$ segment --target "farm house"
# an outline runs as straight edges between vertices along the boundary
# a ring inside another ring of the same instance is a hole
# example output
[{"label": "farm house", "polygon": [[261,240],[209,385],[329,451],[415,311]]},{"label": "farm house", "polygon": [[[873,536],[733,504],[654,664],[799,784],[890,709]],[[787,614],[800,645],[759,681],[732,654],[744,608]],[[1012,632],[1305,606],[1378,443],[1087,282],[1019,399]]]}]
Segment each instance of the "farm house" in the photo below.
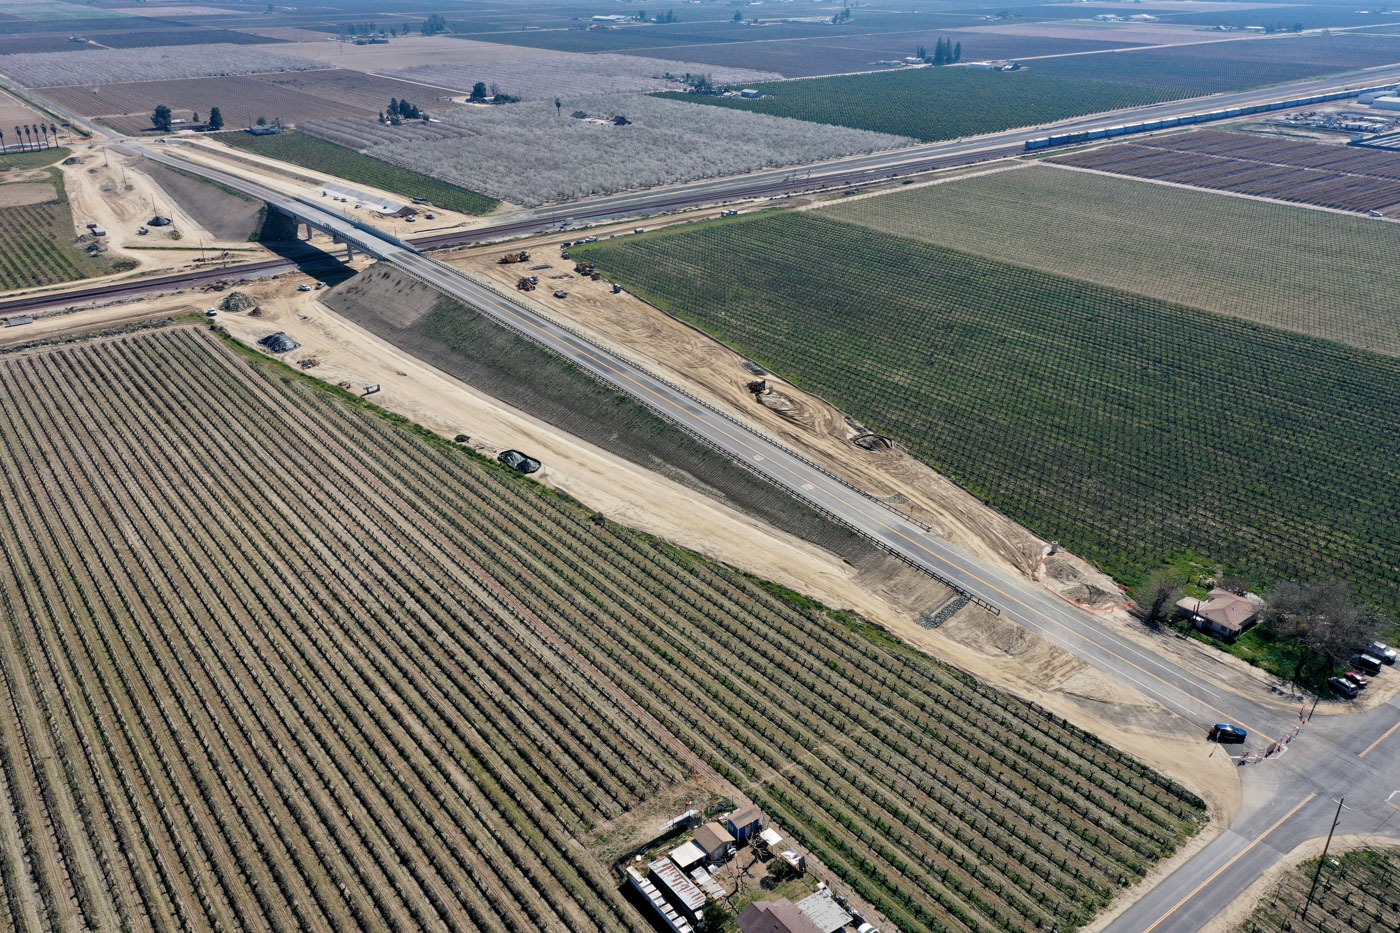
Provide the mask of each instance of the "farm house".
[{"label": "farm house", "polygon": [[1247,596],[1240,596],[1223,589],[1217,588],[1210,591],[1205,599],[1190,597],[1178,601],[1177,606],[1181,614],[1191,619],[1196,628],[1230,639],[1237,637],[1257,622],[1260,604]]}]

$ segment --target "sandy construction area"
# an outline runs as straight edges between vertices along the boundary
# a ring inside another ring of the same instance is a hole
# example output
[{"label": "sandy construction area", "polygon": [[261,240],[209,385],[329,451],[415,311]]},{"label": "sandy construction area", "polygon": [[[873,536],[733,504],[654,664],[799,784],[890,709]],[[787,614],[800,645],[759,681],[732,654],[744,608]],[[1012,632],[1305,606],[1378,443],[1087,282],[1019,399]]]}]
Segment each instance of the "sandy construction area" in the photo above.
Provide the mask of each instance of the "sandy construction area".
[{"label": "sandy construction area", "polygon": [[237,15],[253,13],[251,9],[245,10],[196,5],[166,5],[154,6],[135,5],[117,8],[122,12],[136,15],[159,18],[174,18],[192,16],[216,15],[223,16],[233,14]]},{"label": "sandy construction area", "polygon": [[372,72],[414,65],[464,64],[532,58],[559,57],[562,53],[552,50],[523,47],[440,36],[425,37],[410,36],[391,40],[388,44],[359,46],[335,40],[306,41],[276,47],[279,53],[326,62],[341,68]]},{"label": "sandy construction area", "polygon": [[[112,253],[138,261],[138,271],[167,270],[190,266],[200,254],[210,255],[224,247],[240,250],[232,256],[243,261],[261,257],[265,251],[246,240],[224,241],[206,229],[147,175],[134,167],[134,160],[97,145],[87,144],[74,148],[75,164],[62,166],[66,191],[71,205],[76,234],[85,232],[87,222],[94,222],[108,230],[104,243]],[[170,217],[174,222],[170,227],[152,228],[143,236],[136,231],[157,213]]]}]

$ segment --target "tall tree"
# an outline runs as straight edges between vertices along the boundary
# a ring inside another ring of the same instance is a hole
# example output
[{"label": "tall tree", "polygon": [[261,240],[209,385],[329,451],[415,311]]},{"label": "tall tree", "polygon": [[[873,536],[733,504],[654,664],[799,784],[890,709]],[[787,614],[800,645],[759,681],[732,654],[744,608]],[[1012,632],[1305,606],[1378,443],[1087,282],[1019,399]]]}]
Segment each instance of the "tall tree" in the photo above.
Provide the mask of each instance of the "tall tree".
[{"label": "tall tree", "polygon": [[210,109],[208,125],[213,130],[220,130],[224,125],[224,120],[220,108],[216,106]]},{"label": "tall tree", "polygon": [[3,153],[5,150],[4,138],[4,134],[2,130],[0,130],[0,153]]},{"label": "tall tree", "polygon": [[21,146],[22,151],[25,149],[22,130],[20,125],[16,125],[14,128],[14,132],[17,140]]},{"label": "tall tree", "polygon": [[1169,617],[1174,610],[1174,605],[1181,595],[1182,586],[1169,572],[1162,570],[1150,575],[1143,586],[1140,607],[1144,623],[1151,627],[1156,628]]},{"label": "tall tree", "polygon": [[951,62],[960,62],[962,53],[960,41],[955,44],[952,53]]},{"label": "tall tree", "polygon": [[1373,614],[1356,604],[1350,588],[1344,583],[1332,579],[1301,585],[1291,582],[1282,583],[1270,593],[1265,607],[1263,624],[1278,637],[1296,642],[1299,652],[1292,679],[1298,681],[1310,666],[1318,680],[1330,675],[1336,667],[1349,659],[1358,645],[1374,639],[1382,624]]},{"label": "tall tree", "polygon": [[59,138],[59,131],[56,123],[50,123],[50,129],[56,144]]},{"label": "tall tree", "polygon": [[160,104],[154,110],[152,116],[152,125],[163,132],[170,132],[173,117],[171,109],[168,105]]},{"label": "tall tree", "polygon": [[487,87],[485,83],[479,81],[474,84],[470,95],[470,99],[476,101],[481,101],[486,99],[487,95]]}]

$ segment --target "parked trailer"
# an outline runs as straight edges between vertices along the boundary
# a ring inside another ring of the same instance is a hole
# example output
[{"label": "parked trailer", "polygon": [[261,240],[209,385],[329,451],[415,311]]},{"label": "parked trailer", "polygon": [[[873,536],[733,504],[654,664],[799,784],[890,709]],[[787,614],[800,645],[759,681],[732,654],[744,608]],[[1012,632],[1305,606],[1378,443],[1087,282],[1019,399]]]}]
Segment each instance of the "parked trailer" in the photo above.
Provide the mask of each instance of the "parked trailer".
[{"label": "parked trailer", "polygon": [[1247,115],[1267,112],[1356,97],[1364,93],[1394,89],[1392,85],[1333,92],[1304,98],[1277,101],[1171,117],[1160,120],[1141,122],[1024,140],[1024,148],[1029,151],[1145,132],[1175,126],[1200,124]]}]

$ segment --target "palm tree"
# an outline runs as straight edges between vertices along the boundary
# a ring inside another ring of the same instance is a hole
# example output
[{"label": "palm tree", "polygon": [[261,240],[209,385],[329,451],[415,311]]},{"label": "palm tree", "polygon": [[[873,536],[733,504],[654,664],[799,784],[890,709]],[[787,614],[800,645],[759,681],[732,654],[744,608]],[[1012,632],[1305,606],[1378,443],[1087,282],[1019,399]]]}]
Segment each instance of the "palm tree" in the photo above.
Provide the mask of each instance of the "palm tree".
[{"label": "palm tree", "polygon": [[3,153],[5,151],[4,136],[3,130],[0,130],[0,153]]},{"label": "palm tree", "polygon": [[43,137],[44,148],[49,148],[48,131],[47,125],[41,123],[38,127],[40,132]]},{"label": "palm tree", "polygon": [[17,124],[14,128],[16,137],[19,142],[23,151],[24,148],[23,136],[21,127]]},{"label": "palm tree", "polygon": [[50,123],[50,129],[56,145],[59,139],[59,132],[58,128],[56,124]]},{"label": "palm tree", "polygon": [[33,136],[33,125],[24,125],[24,129],[28,142],[32,148],[34,143]]}]

